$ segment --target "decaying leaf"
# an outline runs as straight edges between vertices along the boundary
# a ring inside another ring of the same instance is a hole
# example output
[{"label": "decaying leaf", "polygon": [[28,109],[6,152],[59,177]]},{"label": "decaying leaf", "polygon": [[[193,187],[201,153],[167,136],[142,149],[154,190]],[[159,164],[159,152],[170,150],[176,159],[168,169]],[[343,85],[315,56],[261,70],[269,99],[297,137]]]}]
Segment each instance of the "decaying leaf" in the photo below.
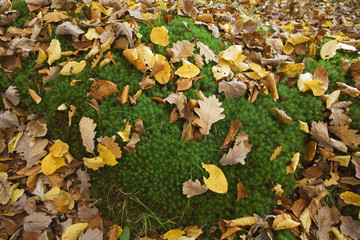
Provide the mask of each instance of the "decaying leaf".
[{"label": "decaying leaf", "polygon": [[80,240],[102,240],[103,238],[103,232],[99,229],[98,228],[92,229],[88,228],[85,233],[83,232],[80,234],[79,239]]},{"label": "decaying leaf", "polygon": [[237,184],[237,201],[241,201],[240,200],[247,197],[248,196],[246,190],[246,189],[242,182],[239,181]]},{"label": "decaying leaf", "polygon": [[350,216],[342,216],[340,217],[341,223],[340,228],[341,232],[343,235],[351,237],[353,239],[359,239],[360,237],[360,221],[356,221]]},{"label": "decaying leaf", "polygon": [[111,96],[118,91],[117,85],[114,83],[110,81],[106,80],[97,80],[92,83],[90,87],[91,91],[91,94],[96,100],[101,101],[105,98]]},{"label": "decaying leaf", "polygon": [[236,80],[238,79],[234,78],[230,81],[221,81],[218,86],[218,92],[224,92],[226,98],[237,98],[244,95],[245,94],[247,89],[247,85],[243,82],[242,81],[238,81]]},{"label": "decaying leaf", "polygon": [[82,142],[85,147],[87,152],[93,153],[95,141],[94,138],[96,134],[95,129],[97,124],[93,123],[93,121],[91,118],[85,117],[83,116],[80,121],[79,123],[79,127],[82,139]]},{"label": "decaying leaf", "polygon": [[19,94],[18,90],[16,86],[12,86],[12,85],[8,87],[6,91],[1,95],[4,97],[9,101],[15,106],[18,104],[19,104],[20,100]]},{"label": "decaying leaf", "polygon": [[0,204],[5,204],[9,201],[11,197],[9,193],[10,191],[11,184],[10,183],[7,179],[8,179],[8,174],[4,172],[0,172]]},{"label": "decaying leaf", "polygon": [[352,97],[358,97],[360,94],[360,90],[354,87],[349,86],[346,84],[342,82],[336,82],[337,85],[340,89],[340,91],[345,93],[351,96]]},{"label": "decaying leaf", "polygon": [[48,227],[52,220],[51,220],[50,216],[48,216],[43,212],[34,212],[24,218],[24,230],[27,232],[35,232],[39,233],[43,230]]},{"label": "decaying leaf", "polygon": [[245,159],[247,155],[251,150],[252,146],[253,145],[248,142],[248,135],[243,131],[241,131],[236,138],[234,147],[230,149],[228,153],[223,155],[223,156],[220,160],[221,165],[225,166],[226,165],[232,165],[240,163],[243,165],[245,164]]},{"label": "decaying leaf", "polygon": [[27,167],[29,168],[40,163],[37,161],[40,160],[43,156],[47,155],[45,154],[48,152],[43,149],[48,145],[48,140],[44,139],[35,139],[27,135],[23,135],[19,141],[15,151],[19,152],[23,160],[27,161]]},{"label": "decaying leaf", "polygon": [[189,198],[193,196],[199,195],[205,193],[208,189],[204,184],[203,186],[197,178],[195,181],[189,180],[183,183],[183,189],[182,187],[183,194],[184,194]]},{"label": "decaying leaf", "polygon": [[36,104],[39,104],[41,102],[42,98],[37,94],[35,90],[28,88],[28,91],[30,95]]},{"label": "decaying leaf", "polygon": [[337,40],[331,40],[323,45],[320,52],[320,55],[323,60],[331,59],[334,55],[335,56],[337,48],[338,48],[337,43],[338,45]]},{"label": "decaying leaf", "polygon": [[231,121],[231,124],[229,130],[225,139],[220,149],[228,148],[232,142],[233,142],[238,131],[242,125],[243,124],[239,121]]},{"label": "decaying leaf", "polygon": [[209,178],[207,178],[203,177],[205,185],[212,191],[218,193],[222,194],[227,192],[228,188],[228,183],[226,178],[224,174],[221,169],[214,165],[210,164],[206,164],[202,163],[202,167],[206,169],[210,175]]},{"label": "decaying leaf", "polygon": [[292,118],[287,115],[284,111],[279,109],[275,107],[272,107],[274,108],[270,108],[274,111],[275,111],[275,117],[280,121],[283,123],[288,124],[288,123],[292,123]]},{"label": "decaying leaf", "polygon": [[14,112],[9,110],[8,110],[4,112],[0,112],[0,127],[1,129],[5,129],[10,128],[17,127],[19,126],[19,122],[18,118]]},{"label": "decaying leaf", "polygon": [[213,95],[209,97],[199,101],[200,108],[194,108],[194,111],[198,114],[200,118],[195,120],[199,127],[200,125],[200,130],[201,134],[205,135],[209,135],[210,131],[212,124],[220,120],[225,118],[225,114],[220,114],[225,110],[219,106],[221,106],[221,104],[214,94]]},{"label": "decaying leaf", "polygon": [[280,71],[285,73],[288,77],[293,78],[294,78],[299,74],[300,74],[304,71],[305,67],[305,65],[301,63],[286,63],[280,70]]},{"label": "decaying leaf", "polygon": [[338,222],[337,217],[336,217],[328,206],[322,206],[318,211],[317,215],[314,216],[314,219],[317,226],[318,226],[317,235],[319,238],[320,239],[329,239],[329,232],[331,231],[331,227],[332,225],[337,223]]},{"label": "decaying leaf", "polygon": [[321,122],[314,122],[316,121],[312,122],[312,127],[310,133],[313,139],[314,139],[319,142],[319,145],[329,149],[330,148],[335,148],[345,153],[347,152],[347,148],[345,144],[344,143],[329,137],[328,129],[327,127],[327,123]]},{"label": "decaying leaf", "polygon": [[86,33],[83,30],[76,25],[74,25],[71,23],[67,21],[56,27],[55,34],[58,35],[66,35],[68,34],[77,37],[81,34]]},{"label": "decaying leaf", "polygon": [[333,125],[341,126],[349,124],[351,121],[351,120],[347,115],[343,109],[352,104],[351,100],[347,102],[343,101],[341,102],[333,103],[330,109],[331,110],[331,114],[329,117],[330,121],[331,120],[330,124]]}]

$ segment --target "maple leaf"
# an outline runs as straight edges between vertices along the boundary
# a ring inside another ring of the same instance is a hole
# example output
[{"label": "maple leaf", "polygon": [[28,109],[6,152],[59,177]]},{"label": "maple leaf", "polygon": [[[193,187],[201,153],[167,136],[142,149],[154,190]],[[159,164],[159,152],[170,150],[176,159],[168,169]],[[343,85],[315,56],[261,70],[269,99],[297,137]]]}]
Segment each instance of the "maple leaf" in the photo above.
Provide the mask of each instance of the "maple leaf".
[{"label": "maple leaf", "polygon": [[174,41],[171,49],[173,55],[170,60],[173,62],[173,63],[181,61],[182,58],[186,59],[186,58],[194,55],[193,50],[194,52],[194,47],[195,45],[186,40],[179,41],[179,39],[175,44]]},{"label": "maple leaf", "polygon": [[221,165],[225,166],[226,165],[233,165],[239,163],[243,165],[245,164],[245,159],[247,155],[251,150],[252,146],[253,145],[248,142],[248,136],[244,131],[240,131],[235,140],[235,144],[233,148],[230,149],[228,153],[223,155],[223,156],[220,160]]},{"label": "maple leaf", "polygon": [[359,239],[360,237],[360,221],[356,221],[350,216],[342,216],[340,217],[341,223],[340,228],[341,232],[343,235],[351,237],[353,239]]},{"label": "maple leaf", "polygon": [[52,221],[49,215],[48,217],[44,212],[34,212],[24,218],[24,230],[27,232],[35,232],[40,233],[43,229],[47,228]]},{"label": "maple leaf", "polygon": [[9,128],[18,127],[19,125],[18,117],[17,117],[15,113],[9,110],[8,110],[4,112],[0,112],[0,127],[1,129],[5,129]]},{"label": "maple leaf", "polygon": [[221,102],[217,99],[215,95],[213,95],[209,97],[204,97],[204,100],[199,100],[199,102],[200,108],[195,108],[194,111],[198,114],[200,118],[195,120],[196,124],[200,125],[200,130],[201,134],[205,135],[209,135],[210,131],[212,124],[220,120],[225,118],[225,114],[220,114],[225,110],[219,106],[221,106]]},{"label": "maple leaf", "polygon": [[244,95],[245,94],[247,89],[247,85],[243,82],[242,81],[238,81],[236,80],[238,79],[234,78],[230,81],[221,81],[218,86],[218,92],[224,92],[226,98],[237,98]]},{"label": "maple leaf", "polygon": [[331,109],[330,107],[331,113],[331,114],[329,117],[330,120],[333,120],[329,123],[332,125],[342,126],[347,124],[351,122],[351,119],[346,115],[344,110],[341,108],[345,108],[353,103],[350,101],[347,102],[343,101],[341,102],[340,102],[332,104]]},{"label": "maple leaf", "polygon": [[187,195],[187,198],[205,193],[208,189],[204,184],[203,186],[197,178],[195,181],[192,181],[191,179],[183,183],[183,189],[182,187],[183,194]]},{"label": "maple leaf", "polygon": [[341,151],[346,153],[347,152],[347,148],[345,144],[344,143],[329,137],[328,129],[327,127],[327,123],[321,122],[322,121],[316,122],[314,121],[313,123],[312,121],[312,125],[310,133],[313,139],[319,142],[320,146],[323,146],[324,148],[328,148],[328,149],[333,147]]},{"label": "maple leaf", "polygon": [[196,44],[197,46],[200,50],[200,55],[205,57],[205,61],[207,64],[211,61],[218,62],[218,59],[214,52],[208,46],[203,43],[199,41]]},{"label": "maple leaf", "polygon": [[83,116],[80,121],[79,123],[79,127],[82,139],[82,142],[85,147],[87,152],[93,153],[95,141],[94,138],[96,134],[95,129],[97,124],[94,124],[92,119],[87,117],[85,117]]},{"label": "maple leaf", "polygon": [[351,129],[350,129],[348,125],[341,126],[335,125],[333,126],[329,126],[329,131],[333,133],[338,137],[342,140],[341,141],[351,148],[356,149],[360,143],[360,134],[355,134],[359,131]]},{"label": "maple leaf", "polygon": [[29,168],[40,163],[37,161],[39,160],[48,153],[44,149],[48,144],[48,140],[46,139],[34,139],[30,136],[24,134],[19,141],[16,147],[16,151],[19,152],[22,159],[26,161],[27,163],[26,167]]},{"label": "maple leaf", "polygon": [[56,27],[55,34],[58,35],[71,35],[75,37],[77,37],[81,34],[85,33],[81,28],[76,25],[74,25],[70,22],[67,22],[67,21]]}]

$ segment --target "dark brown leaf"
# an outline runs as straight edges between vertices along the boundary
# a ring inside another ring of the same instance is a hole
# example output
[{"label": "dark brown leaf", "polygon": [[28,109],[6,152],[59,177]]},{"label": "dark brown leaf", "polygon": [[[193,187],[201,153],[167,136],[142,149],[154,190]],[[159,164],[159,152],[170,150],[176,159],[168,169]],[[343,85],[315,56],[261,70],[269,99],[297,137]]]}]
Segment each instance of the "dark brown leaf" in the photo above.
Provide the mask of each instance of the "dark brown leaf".
[{"label": "dark brown leaf", "polygon": [[231,121],[231,124],[229,130],[225,139],[220,149],[228,148],[234,140],[236,135],[238,131],[242,125],[241,121],[237,120],[238,121]]}]

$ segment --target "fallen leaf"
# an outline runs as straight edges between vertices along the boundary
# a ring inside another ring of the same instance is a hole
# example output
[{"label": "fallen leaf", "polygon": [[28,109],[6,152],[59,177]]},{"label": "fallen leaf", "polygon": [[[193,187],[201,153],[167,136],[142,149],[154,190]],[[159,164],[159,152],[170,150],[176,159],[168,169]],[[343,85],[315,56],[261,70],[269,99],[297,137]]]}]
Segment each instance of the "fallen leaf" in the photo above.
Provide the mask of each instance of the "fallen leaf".
[{"label": "fallen leaf", "polygon": [[280,72],[284,72],[289,78],[294,78],[299,74],[300,74],[304,71],[305,67],[306,66],[302,63],[286,63],[283,67],[279,69]]},{"label": "fallen leaf", "polygon": [[210,131],[212,124],[220,120],[225,118],[225,114],[220,114],[225,110],[219,106],[221,106],[221,104],[217,98],[213,95],[208,98],[205,97],[204,100],[200,100],[198,101],[200,106],[200,108],[194,108],[194,111],[198,114],[200,118],[195,120],[196,124],[200,125],[200,130],[201,134],[205,135],[209,135]]},{"label": "fallen leaf", "polygon": [[283,146],[278,146],[274,151],[271,156],[270,159],[270,161],[272,161],[276,159],[279,155],[281,151]]},{"label": "fallen leaf", "polygon": [[220,149],[228,148],[232,142],[233,142],[238,131],[242,125],[243,124],[239,121],[231,121],[231,124],[229,130],[225,139]]},{"label": "fallen leaf", "polygon": [[337,172],[330,172],[331,177],[330,179],[326,179],[324,182],[324,186],[327,187],[331,186],[332,185],[336,185],[338,184],[338,180],[340,179],[339,173]]},{"label": "fallen leaf", "polygon": [[251,150],[252,146],[253,145],[248,142],[248,136],[244,131],[240,131],[235,140],[235,142],[234,147],[230,149],[228,153],[223,155],[223,156],[220,160],[221,165],[225,166],[226,165],[232,165],[240,163],[243,165],[245,164],[245,159],[247,155]]},{"label": "fallen leaf", "polygon": [[115,141],[110,138],[106,136],[103,139],[103,143],[105,147],[106,147],[113,153],[116,158],[121,158],[122,154],[122,152],[119,146]]},{"label": "fallen leaf", "polygon": [[76,240],[85,229],[87,228],[88,224],[89,223],[76,223],[67,227],[61,237],[62,240]]},{"label": "fallen leaf", "polygon": [[12,85],[7,88],[7,90],[1,95],[4,97],[9,101],[15,106],[19,104],[20,100],[19,93],[17,87]]},{"label": "fallen leaf", "polygon": [[350,163],[351,156],[336,156],[328,159],[329,161],[333,161],[338,162],[340,166],[348,167],[349,161]]},{"label": "fallen leaf", "polygon": [[210,176],[207,178],[203,177],[205,185],[212,191],[218,193],[223,194],[221,193],[226,193],[228,189],[228,183],[226,178],[224,174],[221,170],[221,169],[214,165],[210,164],[206,164],[202,163],[202,167],[206,169]]},{"label": "fallen leaf", "polygon": [[28,88],[28,91],[30,95],[36,104],[39,104],[41,102],[42,98],[32,89]]},{"label": "fallen leaf", "polygon": [[46,135],[47,131],[46,123],[40,120],[35,120],[37,121],[32,121],[27,124],[26,130],[30,136],[35,137],[42,137]]},{"label": "fallen leaf", "polygon": [[197,46],[200,50],[200,55],[203,56],[204,56],[205,61],[207,64],[211,61],[218,62],[218,59],[214,52],[208,46],[203,43],[199,41],[197,41],[196,44]]},{"label": "fallen leaf", "polygon": [[79,127],[82,139],[83,146],[85,146],[87,152],[93,153],[95,140],[94,139],[94,138],[96,134],[95,129],[97,124],[93,123],[93,120],[90,118],[83,116],[80,121],[79,123]]},{"label": "fallen leaf", "polygon": [[343,235],[351,237],[353,239],[359,239],[360,237],[360,221],[356,221],[350,216],[342,216],[340,217],[341,223],[340,228],[341,232]]},{"label": "fallen leaf", "polygon": [[47,49],[48,57],[48,61],[47,61],[49,65],[50,65],[57,60],[59,60],[61,57],[61,46],[59,40],[55,39],[52,39],[50,43],[49,49],[48,47]]},{"label": "fallen leaf", "polygon": [[130,137],[131,129],[132,125],[127,122],[124,128],[124,131],[120,131],[116,133],[122,138],[123,142],[127,142],[130,141]]},{"label": "fallen leaf", "polygon": [[170,60],[173,62],[173,63],[181,61],[184,57],[185,60],[186,58],[194,55],[193,50],[194,52],[194,47],[195,45],[191,43],[187,40],[178,41],[175,43],[173,42],[172,48],[171,48],[173,56],[172,55]]},{"label": "fallen leaf", "polygon": [[138,134],[137,133],[133,133],[133,134],[130,140],[126,146],[125,145],[125,149],[131,152],[135,153],[135,148],[136,143],[140,141],[140,138]]},{"label": "fallen leaf", "polygon": [[226,98],[237,98],[244,95],[245,94],[247,89],[247,85],[243,82],[242,81],[238,81],[236,80],[238,79],[234,78],[230,81],[221,81],[218,86],[218,92],[224,92]]},{"label": "fallen leaf", "polygon": [[58,169],[63,166],[66,166],[65,159],[66,158],[60,157],[55,157],[50,153],[42,160],[41,167],[42,172],[46,175],[50,175],[52,174]]},{"label": "fallen leaf", "polygon": [[85,233],[83,232],[80,234],[79,239],[80,240],[102,240],[103,238],[103,232],[99,229],[98,228],[92,229],[89,228]]},{"label": "fallen leaf", "polygon": [[11,185],[9,181],[7,180],[8,178],[8,174],[4,172],[0,172],[0,204],[1,204],[5,205],[10,199],[11,198],[10,193],[9,195]]},{"label": "fallen leaf", "polygon": [[334,134],[341,139],[341,141],[351,148],[356,149],[360,143],[360,134],[355,134],[359,131],[351,129],[350,129],[348,125],[341,126],[337,125],[333,125],[335,126],[329,126],[329,131]]},{"label": "fallen leaf", "polygon": [[92,83],[90,87],[91,91],[91,93],[90,93],[96,100],[101,101],[105,98],[111,96],[118,91],[117,85],[114,83],[110,81],[106,80],[97,80]]},{"label": "fallen leaf", "polygon": [[42,231],[43,230],[47,228],[52,221],[49,215],[48,217],[44,212],[34,212],[24,218],[24,230],[27,232],[32,232],[41,233]]},{"label": "fallen leaf", "polygon": [[288,165],[286,170],[286,174],[290,173],[294,173],[297,166],[299,162],[300,158],[300,152],[298,152],[294,154],[291,160],[291,161],[290,165]]},{"label": "fallen leaf", "polygon": [[110,166],[114,166],[118,163],[115,156],[108,148],[104,146],[99,143],[97,146],[97,150],[99,154],[99,158],[100,157],[103,159],[104,163]]},{"label": "fallen leaf", "polygon": [[18,118],[15,113],[9,110],[8,110],[4,112],[0,112],[0,127],[1,129],[5,129],[10,128],[17,127],[19,126],[19,122]]},{"label": "fallen leaf", "polygon": [[69,76],[77,74],[81,72],[86,66],[86,62],[87,61],[83,60],[79,62],[74,61],[70,61],[66,63],[66,65],[61,69],[60,74],[62,75]]},{"label": "fallen leaf", "polygon": [[287,124],[292,123],[292,118],[287,115],[284,111],[279,109],[275,107],[272,107],[274,108],[270,108],[274,111],[275,111],[275,117],[280,121],[283,123]]},{"label": "fallen leaf", "polygon": [[188,226],[183,229],[184,232],[185,230],[185,232],[187,236],[187,237],[191,238],[195,238],[195,239],[199,237],[203,232],[203,230],[197,226],[195,225],[191,226]]},{"label": "fallen leaf", "polygon": [[310,229],[312,223],[311,218],[309,207],[306,207],[299,217],[300,222],[306,233],[309,233]]},{"label": "fallen leaf", "polygon": [[[112,225],[114,226],[111,226],[109,231],[107,232],[106,237],[110,238],[108,239],[111,240],[117,240],[121,235],[123,231],[123,230],[120,226],[116,225]],[[123,228],[125,229],[128,227]]]},{"label": "fallen leaf", "polygon": [[327,148],[331,148],[333,147],[345,153],[347,152],[347,148],[345,144],[344,143],[329,137],[328,129],[327,127],[327,123],[321,122],[322,121],[317,122],[313,121],[315,122],[312,122],[312,125],[310,133],[313,139],[314,139],[319,142],[319,145],[324,147]]},{"label": "fallen leaf", "polygon": [[244,198],[247,198],[248,195],[247,194],[246,189],[242,182],[239,181],[237,184],[237,201],[239,201]]},{"label": "fallen leaf", "polygon": [[360,207],[360,195],[349,191],[346,191],[340,194],[340,198],[347,204],[356,206]]},{"label": "fallen leaf", "polygon": [[189,198],[193,196],[199,195],[205,193],[208,189],[204,184],[203,186],[197,178],[195,181],[189,180],[183,183],[183,187],[182,188],[183,194],[184,194]]},{"label": "fallen leaf", "polygon": [[330,239],[329,237],[329,233],[331,230],[331,226],[337,223],[337,221],[335,218],[335,217],[328,206],[322,206],[318,211],[317,215],[314,216],[314,219],[318,229],[316,232],[316,233],[320,240],[321,239]]},{"label": "fallen leaf", "polygon": [[340,91],[345,93],[351,96],[352,97],[358,97],[360,94],[360,90],[357,89],[357,88],[349,86],[346,84],[342,82],[336,82],[337,86],[340,87]]},{"label": "fallen leaf", "polygon": [[235,227],[250,226],[254,224],[259,221],[260,218],[259,217],[247,216],[248,217],[243,217],[231,220],[227,220],[223,219],[223,221],[231,227]]},{"label": "fallen leaf", "polygon": [[330,109],[332,105],[338,101],[341,91],[340,90],[336,90],[334,91],[330,94],[327,96],[326,101],[326,108],[329,109]]},{"label": "fallen leaf", "polygon": [[60,194],[61,190],[59,187],[54,187],[49,190],[49,191],[42,195],[41,200],[44,201],[52,201],[56,196]]},{"label": "fallen leaf", "polygon": [[183,78],[192,78],[196,76],[200,73],[200,69],[195,65],[191,63],[184,59],[182,59],[182,61],[183,65],[175,71],[176,72],[174,73]]},{"label": "fallen leaf", "polygon": [[74,25],[70,22],[67,21],[63,23],[59,25],[58,25],[55,31],[55,34],[58,35],[67,35],[67,34],[71,35],[75,37],[79,37],[79,35],[85,33],[83,30],[76,25]]},{"label": "fallen leaf", "polygon": [[89,168],[94,170],[98,170],[100,168],[105,166],[105,162],[104,161],[101,157],[87,158],[83,157],[85,158],[83,158],[85,166]]},{"label": "fallen leaf", "polygon": [[[161,55],[157,54],[156,56],[155,54],[154,61],[157,62],[162,61],[164,64],[163,69],[157,72],[154,76],[156,80],[157,81],[161,84],[165,84],[169,82],[171,75],[172,70],[169,63],[167,62],[165,57]],[[155,65],[154,66],[155,68]],[[154,68],[153,69],[154,71]]]},{"label": "fallen leaf", "polygon": [[154,27],[151,32],[150,35],[150,40],[155,44],[162,46],[166,46],[170,43],[169,42],[168,30],[163,26],[159,27]]},{"label": "fallen leaf", "polygon": [[286,213],[282,213],[278,215],[277,215],[273,222],[272,226],[274,230],[281,230],[293,228],[300,225],[300,223],[295,221],[291,219],[291,215],[290,215]]},{"label": "fallen leaf", "polygon": [[47,153],[48,152],[43,149],[48,145],[48,140],[46,139],[35,139],[29,136],[25,135],[23,135],[19,141],[15,151],[19,152],[22,159],[26,161],[27,163],[26,167],[29,168],[40,163],[37,161],[39,160],[47,154]]},{"label": "fallen leaf", "polygon": [[337,45],[338,44],[336,40],[331,40],[323,45],[320,52],[320,55],[323,60],[331,59],[334,55],[335,56],[337,48],[338,48]]},{"label": "fallen leaf", "polygon": [[173,229],[168,231],[163,235],[162,239],[176,239],[180,237],[186,233],[182,230],[178,229]]},{"label": "fallen leaf", "polygon": [[117,38],[122,35],[124,35],[129,43],[131,48],[133,48],[133,38],[132,40],[134,30],[128,27],[122,23],[120,22],[115,22],[113,23],[113,27],[115,34],[116,38]]}]

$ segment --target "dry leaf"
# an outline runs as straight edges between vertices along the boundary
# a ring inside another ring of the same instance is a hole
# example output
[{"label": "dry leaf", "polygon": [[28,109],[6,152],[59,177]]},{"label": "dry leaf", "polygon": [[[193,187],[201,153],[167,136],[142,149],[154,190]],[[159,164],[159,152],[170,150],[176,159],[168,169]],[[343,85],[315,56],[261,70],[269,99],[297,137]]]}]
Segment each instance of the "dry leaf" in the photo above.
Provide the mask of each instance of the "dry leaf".
[{"label": "dry leaf", "polygon": [[332,125],[342,126],[347,124],[351,122],[351,119],[346,115],[344,110],[341,108],[345,108],[352,104],[351,100],[347,102],[343,101],[343,102],[334,103],[331,108],[331,114],[329,117],[330,120],[333,120],[329,123]]},{"label": "dry leaf", "polygon": [[19,152],[23,160],[27,161],[27,168],[29,168],[40,163],[37,161],[40,160],[43,156],[47,155],[45,154],[48,152],[43,149],[48,145],[48,140],[44,139],[35,139],[27,135],[23,135],[19,141],[15,151]]},{"label": "dry leaf", "polygon": [[304,71],[305,67],[306,66],[302,63],[286,63],[279,71],[283,72],[290,78],[294,78],[299,74],[300,74]]},{"label": "dry leaf", "polygon": [[229,130],[225,139],[220,149],[228,148],[232,142],[233,142],[238,131],[242,125],[243,124],[239,121],[231,121],[231,124]]},{"label": "dry leaf", "polygon": [[131,129],[132,125],[127,122],[124,128],[124,131],[120,131],[116,133],[122,138],[123,142],[127,142],[130,141],[130,137]]},{"label": "dry leaf", "polygon": [[310,131],[307,123],[299,120],[298,119],[299,125],[300,130],[306,133],[310,133],[308,132]]},{"label": "dry leaf", "polygon": [[281,230],[293,228],[301,224],[291,219],[291,215],[290,215],[286,213],[282,213],[278,215],[277,215],[273,222],[272,226],[274,229],[275,230]]},{"label": "dry leaf", "polygon": [[337,48],[338,48],[337,45],[338,44],[336,40],[331,40],[323,45],[320,52],[320,55],[323,60],[326,60],[332,58],[334,56],[335,56]]},{"label": "dry leaf", "polygon": [[360,195],[349,191],[346,191],[340,194],[340,198],[347,204],[356,206],[360,207]]},{"label": "dry leaf", "polygon": [[18,87],[10,85],[12,86],[9,86],[5,92],[5,93],[2,94],[2,96],[12,103],[15,107],[18,103],[19,105],[20,100],[19,93],[17,88]]},{"label": "dry leaf", "polygon": [[115,142],[110,138],[106,136],[105,136],[102,143],[113,153],[116,158],[121,158],[122,154],[122,152],[119,146],[118,147],[118,143]]},{"label": "dry leaf", "polygon": [[334,91],[330,94],[327,96],[326,101],[326,108],[329,109],[330,109],[333,104],[338,101],[341,91],[340,90],[336,90]]},{"label": "dry leaf", "polygon": [[103,232],[99,229],[98,228],[92,229],[88,228],[86,232],[81,233],[80,237],[79,235],[79,240],[102,240],[103,238]]},{"label": "dry leaf", "polygon": [[278,155],[279,157],[279,155],[281,151],[283,146],[278,146],[274,151],[271,156],[270,158],[270,162],[271,161],[275,160]]},{"label": "dry leaf", "polygon": [[9,110],[8,110],[4,112],[0,112],[0,127],[1,129],[5,129],[10,128],[17,127],[19,126],[19,122],[18,118],[15,113]]},{"label": "dry leaf", "polygon": [[208,46],[203,43],[199,41],[198,40],[196,44],[200,51],[200,55],[205,57],[205,61],[207,64],[211,61],[218,62],[218,59],[214,52]]},{"label": "dry leaf", "polygon": [[186,58],[194,55],[193,50],[194,52],[194,44],[191,43],[187,40],[181,40],[183,41],[178,41],[175,43],[173,43],[172,48],[171,48],[173,56],[172,55],[170,60],[173,62],[173,63],[181,61],[184,57],[185,60]]},{"label": "dry leaf", "polygon": [[91,91],[91,93],[90,93],[96,100],[101,101],[105,98],[111,96],[118,91],[117,85],[114,83],[110,81],[106,80],[97,80],[92,83],[90,87]]},{"label": "dry leaf", "polygon": [[97,146],[97,150],[99,154],[99,158],[100,157],[103,159],[104,163],[110,166],[114,166],[118,163],[115,156],[108,148],[104,146],[99,143]]},{"label": "dry leaf", "polygon": [[219,106],[221,106],[221,104],[217,98],[213,95],[208,98],[205,97],[204,100],[199,100],[199,102],[200,108],[194,108],[194,111],[198,114],[200,118],[195,120],[196,124],[200,125],[200,130],[201,134],[205,135],[209,135],[210,131],[212,124],[220,120],[225,118],[225,114],[220,114],[225,110]]},{"label": "dry leaf", "polygon": [[10,191],[10,182],[7,181],[8,177],[7,173],[3,172],[0,172],[0,204],[1,204],[5,205],[10,199],[11,197],[9,193]]},{"label": "dry leaf", "polygon": [[50,43],[49,49],[48,47],[47,49],[48,57],[48,61],[47,61],[49,65],[50,65],[57,60],[59,60],[61,57],[61,46],[59,40],[55,39],[52,39]]},{"label": "dry leaf", "polygon": [[203,177],[205,185],[212,191],[222,194],[222,193],[226,193],[228,189],[228,183],[226,178],[224,174],[221,170],[221,169],[214,165],[210,164],[206,164],[202,163],[202,167],[206,169],[210,176],[207,178]]},{"label": "dry leaf", "polygon": [[85,33],[83,30],[76,25],[74,25],[70,22],[66,21],[58,26],[57,27],[55,31],[55,34],[58,35],[67,35],[67,34],[71,35],[75,37],[79,37],[79,35]]},{"label": "dry leaf", "polygon": [[202,67],[204,64],[201,56],[199,56],[201,55],[197,53],[195,54],[194,55],[194,59],[195,63],[198,68],[202,69]]},{"label": "dry leaf", "polygon": [[182,61],[183,65],[175,71],[175,75],[176,74],[182,78],[192,78],[196,76],[200,73],[200,69],[195,65],[191,63],[184,59],[182,59]]},{"label": "dry leaf", "polygon": [[79,123],[79,127],[82,139],[83,146],[85,146],[87,152],[93,153],[95,141],[94,138],[96,134],[95,129],[97,124],[94,124],[92,119],[87,117],[85,117],[83,116],[80,121]]},{"label": "dry leaf", "polygon": [[197,178],[195,181],[192,181],[191,179],[183,183],[183,189],[182,187],[183,194],[187,195],[187,198],[205,193],[208,189],[204,184],[203,186]]},{"label": "dry leaf", "polygon": [[137,133],[133,133],[133,134],[130,140],[126,146],[124,148],[128,151],[132,153],[135,153],[136,152],[135,148],[136,143],[140,141],[140,138],[138,134]]},{"label": "dry leaf", "polygon": [[82,194],[85,193],[89,193],[91,185],[90,182],[90,178],[89,174],[85,171],[82,171],[80,167],[76,172],[78,180],[80,181],[80,188],[79,192]]},{"label": "dry leaf", "polygon": [[328,206],[322,206],[318,211],[317,215],[314,216],[314,218],[315,222],[318,227],[318,229],[316,233],[320,240],[321,239],[325,239],[323,240],[329,239],[329,233],[331,230],[331,226],[337,223],[336,217],[334,215],[331,210]]},{"label": "dry leaf", "polygon": [[357,88],[349,86],[346,84],[342,82],[336,82],[337,86],[340,87],[340,91],[345,93],[351,96],[352,97],[358,97],[360,94],[360,90],[357,89]]},{"label": "dry leaf", "polygon": [[360,143],[360,134],[355,134],[359,131],[351,129],[350,129],[348,125],[341,126],[335,125],[333,126],[329,126],[329,131],[334,134],[341,139],[341,141],[351,148],[354,149],[358,148],[358,146]]},{"label": "dry leaf", "polygon": [[333,147],[345,153],[347,152],[347,148],[345,144],[344,143],[329,137],[328,129],[327,128],[327,123],[321,122],[322,121],[317,122],[313,121],[315,122],[312,122],[312,125],[310,133],[313,139],[314,139],[319,142],[319,145],[328,149]]},{"label": "dry leaf", "polygon": [[275,111],[275,117],[280,121],[283,123],[288,124],[288,123],[292,123],[292,118],[287,115],[284,111],[279,109],[275,107],[272,107],[274,108],[270,108],[274,111]]},{"label": "dry leaf", "polygon": [[159,27],[154,27],[151,32],[150,35],[150,40],[155,44],[162,46],[166,46],[170,43],[169,42],[168,30],[163,26]]},{"label": "dry leaf", "polygon": [[71,61],[67,62],[65,66],[61,69],[60,74],[62,75],[69,76],[77,74],[81,72],[86,66],[86,62],[87,61],[83,60],[79,62],[73,61]]},{"label": "dry leaf", "polygon": [[30,136],[35,137],[42,137],[46,135],[47,131],[46,123],[42,122],[44,121],[36,120],[38,121],[32,121],[27,124],[26,130]]},{"label": "dry leaf", "polygon": [[43,230],[47,228],[52,221],[50,217],[48,216],[43,212],[35,212],[29,215],[24,218],[24,230],[27,232],[32,232],[41,233],[42,231]]},{"label": "dry leaf", "polygon": [[163,235],[162,239],[176,239],[180,237],[186,233],[182,230],[178,229],[173,229],[168,231]]},{"label": "dry leaf", "polygon": [[244,198],[247,198],[248,195],[247,194],[245,186],[239,181],[237,184],[237,201],[239,201]]},{"label": "dry leaf", "polygon": [[298,152],[294,154],[291,160],[291,162],[289,166],[287,166],[286,173],[286,174],[290,173],[294,173],[297,166],[299,162],[300,158],[300,152]]},{"label": "dry leaf", "polygon": [[113,24],[112,22],[113,29],[115,33],[116,38],[117,38],[122,35],[124,35],[125,36],[127,40],[130,45],[130,48],[133,48],[133,40],[132,38],[134,30],[128,27],[122,23],[120,22],[114,22]]},{"label": "dry leaf", "polygon": [[237,81],[236,77],[231,80],[233,81],[221,81],[218,86],[218,92],[224,92],[226,98],[237,98],[244,95],[245,94],[247,89],[247,85],[243,82],[241,81]]},{"label": "dry leaf", "polygon": [[67,227],[61,237],[62,240],[76,240],[85,229],[87,228],[88,224],[89,223],[76,223]]},{"label": "dry leaf", "polygon": [[360,221],[356,221],[350,216],[342,216],[340,217],[341,223],[340,228],[341,232],[343,235],[351,237],[353,239],[359,239],[360,237]]},{"label": "dry leaf", "polygon": [[234,147],[230,149],[228,153],[223,155],[223,156],[220,160],[221,165],[225,166],[226,165],[233,165],[239,163],[243,165],[245,164],[245,159],[247,155],[251,150],[252,146],[253,145],[248,142],[248,135],[243,131],[241,131],[236,138]]},{"label": "dry leaf", "polygon": [[39,104],[40,103],[42,99],[36,92],[37,91],[31,90],[33,89],[28,88],[28,91],[30,95],[36,104]]}]

